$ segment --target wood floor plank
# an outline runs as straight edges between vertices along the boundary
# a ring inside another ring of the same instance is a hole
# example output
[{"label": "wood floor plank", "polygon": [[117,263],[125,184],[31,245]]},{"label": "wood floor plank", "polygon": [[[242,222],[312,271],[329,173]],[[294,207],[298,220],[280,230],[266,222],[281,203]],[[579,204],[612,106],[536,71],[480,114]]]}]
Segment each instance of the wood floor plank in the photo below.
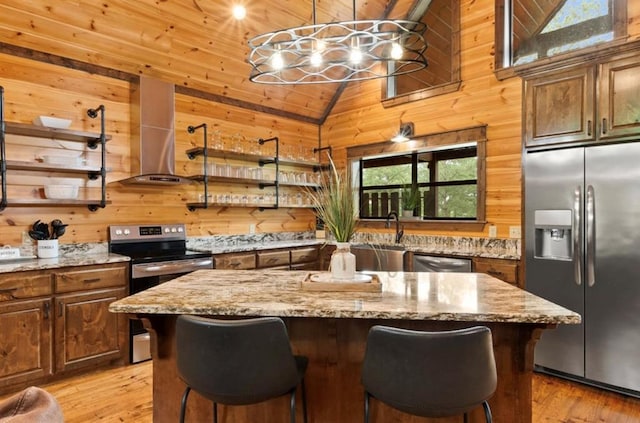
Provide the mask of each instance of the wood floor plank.
[{"label": "wood floor plank", "polygon": [[[151,361],[134,365],[97,371],[43,386],[56,397],[62,407],[66,423],[152,423],[152,370]],[[640,423],[640,399],[629,397],[545,375],[535,374],[533,381],[533,423]]]}]

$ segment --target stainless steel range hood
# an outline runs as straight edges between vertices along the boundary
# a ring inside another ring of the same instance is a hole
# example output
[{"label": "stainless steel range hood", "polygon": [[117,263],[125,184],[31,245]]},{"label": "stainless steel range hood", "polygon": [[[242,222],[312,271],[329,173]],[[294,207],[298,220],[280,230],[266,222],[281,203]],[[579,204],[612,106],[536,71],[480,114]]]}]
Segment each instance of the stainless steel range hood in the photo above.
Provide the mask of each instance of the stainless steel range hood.
[{"label": "stainless steel range hood", "polygon": [[175,105],[175,90],[173,84],[150,78],[141,76],[138,84],[133,82],[131,92],[131,169],[132,177],[118,181],[123,184],[158,185],[175,185],[192,183],[191,180],[175,174],[175,129],[174,125]]}]

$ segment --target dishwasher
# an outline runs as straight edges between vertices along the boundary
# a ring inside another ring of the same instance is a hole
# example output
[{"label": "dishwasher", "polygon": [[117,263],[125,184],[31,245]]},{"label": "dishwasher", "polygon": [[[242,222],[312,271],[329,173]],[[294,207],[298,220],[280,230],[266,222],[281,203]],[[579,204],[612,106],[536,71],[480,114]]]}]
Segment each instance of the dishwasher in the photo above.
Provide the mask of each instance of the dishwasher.
[{"label": "dishwasher", "polygon": [[465,258],[457,258],[425,255],[413,254],[413,272],[472,272],[472,260]]}]

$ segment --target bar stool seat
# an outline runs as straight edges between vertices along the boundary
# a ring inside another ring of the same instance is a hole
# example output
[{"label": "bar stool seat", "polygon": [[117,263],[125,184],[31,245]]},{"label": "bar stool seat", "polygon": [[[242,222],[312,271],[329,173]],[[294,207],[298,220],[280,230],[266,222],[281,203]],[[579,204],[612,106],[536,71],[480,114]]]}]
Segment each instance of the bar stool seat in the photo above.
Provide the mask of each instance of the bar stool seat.
[{"label": "bar stool seat", "polygon": [[422,417],[441,417],[464,415],[464,422],[468,421],[468,412],[480,405],[484,407],[486,422],[491,423],[492,419],[488,400],[495,392],[497,379],[490,328],[479,326],[458,330],[435,332],[416,331],[375,325],[369,331],[362,371],[362,381],[365,391],[365,423],[369,422],[369,402],[372,397],[400,411]]},{"label": "bar stool seat", "polygon": [[63,414],[60,405],[52,394],[38,387],[31,386],[12,396],[0,402],[0,422],[5,423],[64,423]]},{"label": "bar stool seat", "polygon": [[290,422],[295,423],[295,396],[298,384],[302,389],[303,420],[307,422],[304,376],[308,362],[306,357],[293,355],[285,325],[281,318],[268,317],[238,320],[220,320],[186,315],[178,316],[176,327],[177,369],[180,377],[187,385],[182,398],[180,417],[180,423],[184,422],[187,402],[191,388],[213,402],[213,421],[217,423],[217,404],[234,405],[245,405],[258,403],[287,394],[290,394]]}]

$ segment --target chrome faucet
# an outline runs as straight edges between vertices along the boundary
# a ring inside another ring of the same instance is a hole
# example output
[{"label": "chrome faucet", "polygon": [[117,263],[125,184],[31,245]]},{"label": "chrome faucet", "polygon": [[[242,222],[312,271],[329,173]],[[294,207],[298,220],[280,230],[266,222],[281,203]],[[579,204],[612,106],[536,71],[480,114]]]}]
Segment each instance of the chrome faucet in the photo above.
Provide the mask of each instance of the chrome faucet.
[{"label": "chrome faucet", "polygon": [[386,228],[391,228],[391,218],[395,218],[396,222],[395,244],[396,243],[400,243],[404,233],[403,228],[401,229],[399,220],[397,212],[393,211],[387,215],[386,226],[385,224]]}]

